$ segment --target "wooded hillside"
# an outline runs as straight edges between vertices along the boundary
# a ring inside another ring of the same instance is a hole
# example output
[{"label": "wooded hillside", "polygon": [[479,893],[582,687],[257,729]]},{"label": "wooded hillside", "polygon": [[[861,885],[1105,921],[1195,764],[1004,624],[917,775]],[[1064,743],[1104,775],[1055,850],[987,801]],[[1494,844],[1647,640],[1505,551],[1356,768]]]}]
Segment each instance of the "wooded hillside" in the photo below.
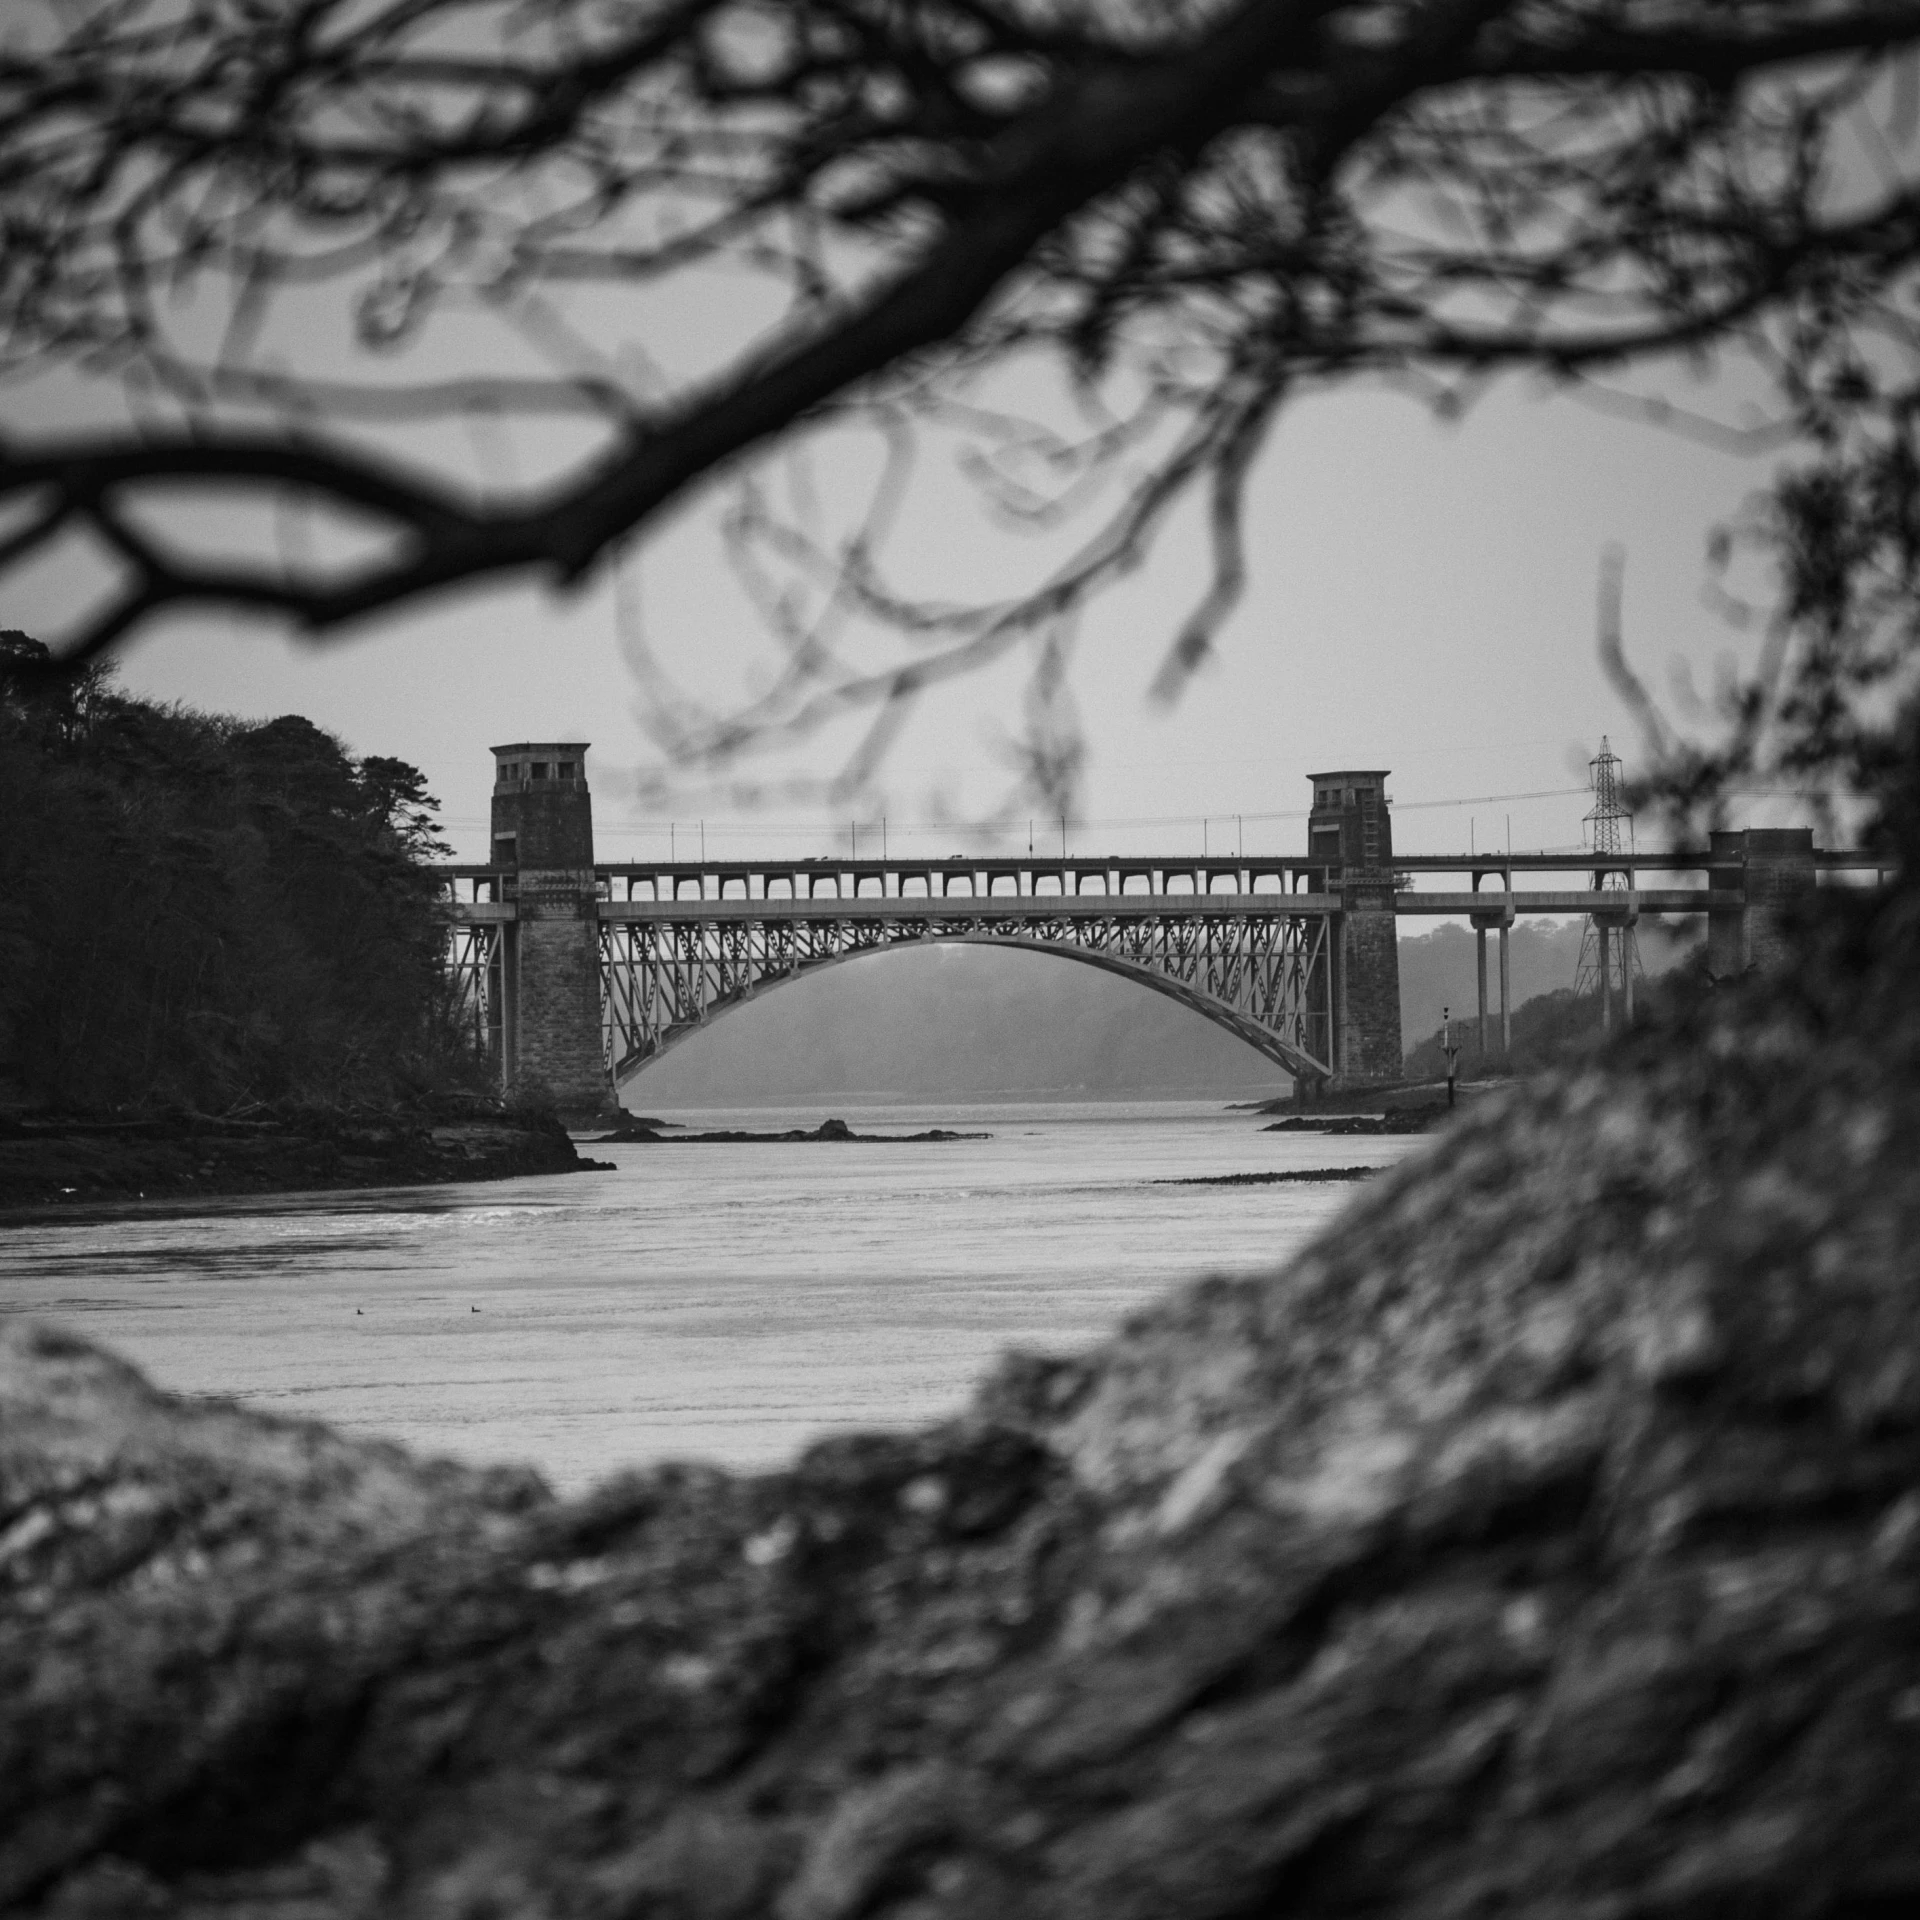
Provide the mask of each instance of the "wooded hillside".
[{"label": "wooded hillside", "polygon": [[218,1113],[275,1103],[386,1103],[459,1081],[467,1071],[443,1015],[440,959],[443,925],[422,858],[439,850],[434,801],[417,769],[398,759],[352,756],[338,740],[297,715],[257,723],[158,705],[114,691],[103,673],[67,685],[8,672],[44,652],[22,633],[0,634],[0,1094],[18,1104],[80,1110],[189,1108]]}]

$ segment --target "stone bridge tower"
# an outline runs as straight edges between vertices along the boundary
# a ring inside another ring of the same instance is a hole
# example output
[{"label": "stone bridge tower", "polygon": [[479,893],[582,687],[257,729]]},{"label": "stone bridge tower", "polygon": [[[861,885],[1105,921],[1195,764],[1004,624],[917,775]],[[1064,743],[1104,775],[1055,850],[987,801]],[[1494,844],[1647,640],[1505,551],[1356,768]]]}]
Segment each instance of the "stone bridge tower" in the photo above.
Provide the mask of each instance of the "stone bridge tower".
[{"label": "stone bridge tower", "polygon": [[1342,909],[1334,928],[1331,1055],[1336,1086],[1351,1087],[1401,1079],[1403,1067],[1390,815],[1384,770],[1346,770],[1310,774],[1314,797],[1309,820],[1309,860],[1326,870],[1316,885],[1340,896]]},{"label": "stone bridge tower", "polygon": [[503,892],[516,903],[516,918],[504,927],[501,1056],[503,1090],[515,1101],[551,1106],[571,1123],[611,1116],[616,1107],[602,1037],[593,834],[584,742],[523,742],[492,747],[497,767],[491,806],[491,863],[503,872]]},{"label": "stone bridge tower", "polygon": [[1782,922],[1793,906],[1817,885],[1811,828],[1713,830],[1708,887],[1728,898],[1738,896],[1743,904],[1709,911],[1708,972],[1716,980],[1736,978],[1753,966],[1777,968],[1789,959]]}]

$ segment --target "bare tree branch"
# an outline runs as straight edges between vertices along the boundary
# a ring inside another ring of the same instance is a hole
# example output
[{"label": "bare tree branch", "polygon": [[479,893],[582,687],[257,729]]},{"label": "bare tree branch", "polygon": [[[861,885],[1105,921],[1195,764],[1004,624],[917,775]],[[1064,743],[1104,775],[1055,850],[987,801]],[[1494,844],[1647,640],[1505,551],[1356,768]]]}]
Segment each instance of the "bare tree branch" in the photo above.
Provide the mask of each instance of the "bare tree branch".
[{"label": "bare tree branch", "polygon": [[[952,438],[988,509],[1074,547],[1013,598],[958,607],[894,581],[876,528],[784,529],[763,501],[739,517],[740,548],[827,596],[787,637],[787,665],[765,699],[682,731],[689,749],[723,752],[926,688],[1031,642],[1139,563],[1177,502],[1205,488],[1214,568],[1155,685],[1170,696],[1241,592],[1243,485],[1276,408],[1302,388],[1369,375],[1457,390],[1513,366],[1566,378],[1729,342],[1754,353],[1779,382],[1782,417],[1818,432],[1901,384],[1885,356],[1910,356],[1920,200],[1911,79],[1920,51],[1920,0],[682,0],[394,0],[255,7],[232,0],[24,0],[0,45],[0,376],[127,390],[127,425],[11,435],[0,447],[0,576],[90,538],[121,569],[117,590],[57,637],[70,658],[94,655],[169,608],[238,607],[319,635],[476,584],[529,576],[572,587],[703,484],[743,475],[781,439],[903,421]],[[350,547],[213,551],[168,512],[209,487],[372,529]],[[470,416],[568,437],[522,481],[479,486],[443,429]],[[687,364],[669,367],[647,341],[650,305],[718,275],[741,290]],[[1085,433],[1014,421],[994,382],[1049,365],[1095,422]],[[850,620],[891,623],[906,651],[875,666],[829,638]],[[474,354],[471,329],[491,324],[509,344]]]}]

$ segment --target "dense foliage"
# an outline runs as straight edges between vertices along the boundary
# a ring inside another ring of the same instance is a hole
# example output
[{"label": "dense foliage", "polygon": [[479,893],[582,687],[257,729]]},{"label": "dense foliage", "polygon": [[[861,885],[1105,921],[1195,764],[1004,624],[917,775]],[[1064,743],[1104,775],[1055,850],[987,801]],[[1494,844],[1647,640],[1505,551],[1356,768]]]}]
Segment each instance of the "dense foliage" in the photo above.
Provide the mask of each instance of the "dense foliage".
[{"label": "dense foliage", "polygon": [[113,690],[100,673],[70,684],[7,671],[42,651],[23,634],[0,635],[0,1082],[30,1101],[80,1109],[185,1107],[226,1112],[261,1103],[390,1102],[446,1085],[467,1073],[443,1014],[441,911],[422,857],[439,851],[432,799],[418,770],[391,758],[354,759],[337,739],[296,715],[255,723],[154,704]]}]

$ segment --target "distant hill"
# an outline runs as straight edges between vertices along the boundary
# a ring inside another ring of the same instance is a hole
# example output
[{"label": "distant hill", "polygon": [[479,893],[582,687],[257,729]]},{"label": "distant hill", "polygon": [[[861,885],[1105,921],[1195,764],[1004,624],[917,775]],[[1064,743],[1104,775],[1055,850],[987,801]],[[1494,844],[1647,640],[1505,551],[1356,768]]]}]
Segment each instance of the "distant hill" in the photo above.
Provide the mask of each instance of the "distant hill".
[{"label": "distant hill", "polygon": [[[1455,1070],[1460,1079],[1475,1078],[1487,1072],[1530,1075],[1560,1064],[1594,1040],[1602,1029],[1602,1006],[1596,994],[1576,997],[1570,985],[1533,998],[1513,1010],[1511,1023],[1512,1046],[1505,1060],[1499,1056],[1497,1029],[1490,1030],[1488,1056],[1483,1060],[1478,1046],[1478,1020],[1455,1012],[1450,1037],[1457,1050]],[[1438,1022],[1433,1030],[1418,1037],[1406,1056],[1409,1078],[1422,1079],[1443,1077],[1448,1069]],[[1683,960],[1657,977],[1662,982],[1683,982],[1689,974],[1697,985],[1706,982],[1704,950],[1696,945]]]},{"label": "distant hill", "polygon": [[[1463,1080],[1505,1070],[1520,1075],[1535,1073],[1561,1061],[1593,1039],[1601,1029],[1601,1005],[1594,995],[1577,998],[1570,986],[1529,999],[1512,1013],[1512,1053],[1504,1062],[1499,1058],[1497,1030],[1490,1037],[1489,1057],[1483,1059],[1478,1048],[1477,1020],[1454,1017],[1450,1036],[1456,1048],[1455,1072]],[[1428,1079],[1444,1077],[1448,1069],[1438,1022],[1434,1030],[1418,1037],[1406,1058],[1409,1078]]]},{"label": "distant hill", "polygon": [[1138,1093],[1230,1098],[1287,1091],[1285,1072],[1246,1045],[1177,1002],[1085,964],[1006,949],[950,945],[907,948],[854,960],[765,993],[675,1049],[627,1085],[622,1098],[634,1110],[701,1104],[803,1103],[847,1094],[900,1099],[1111,1096]]},{"label": "distant hill", "polygon": [[[1443,1009],[1450,1007],[1456,1018],[1475,1015],[1477,1007],[1476,941],[1470,928],[1446,924],[1427,934],[1401,938],[1398,944],[1403,1048],[1409,1053],[1441,1024]],[[1542,995],[1574,987],[1585,920],[1518,920],[1509,937],[1510,1004],[1514,1009]],[[1698,930],[1689,926],[1670,936],[1654,923],[1643,923],[1638,940],[1642,965],[1651,978],[1673,967],[1699,938]],[[1497,1017],[1499,998],[1497,936],[1488,934],[1488,996],[1490,1013]]]}]

